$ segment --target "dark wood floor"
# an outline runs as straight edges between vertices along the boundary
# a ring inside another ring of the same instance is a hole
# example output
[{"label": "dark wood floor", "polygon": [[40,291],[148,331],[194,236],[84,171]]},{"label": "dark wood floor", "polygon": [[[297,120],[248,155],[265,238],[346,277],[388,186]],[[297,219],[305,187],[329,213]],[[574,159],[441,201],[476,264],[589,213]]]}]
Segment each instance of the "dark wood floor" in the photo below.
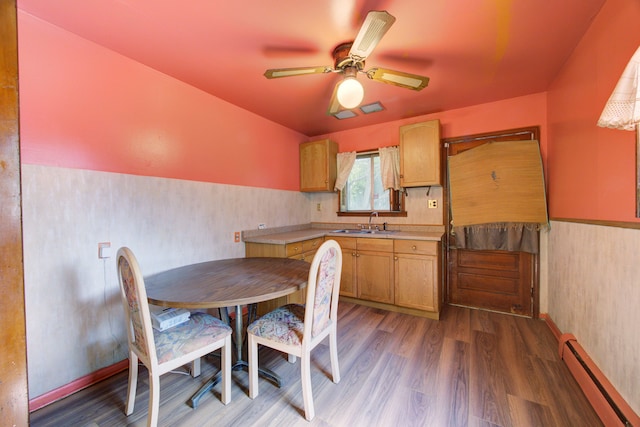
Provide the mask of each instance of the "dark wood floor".
[{"label": "dark wood floor", "polygon": [[[331,383],[328,347],[322,344],[314,350],[312,362],[312,377],[316,416],[311,423],[304,421],[299,364],[289,364],[282,355],[269,349],[261,349],[260,362],[284,377],[284,386],[279,389],[265,380],[260,381],[260,394],[254,401],[248,398],[248,377],[245,371],[233,372],[232,401],[226,406],[219,401],[219,386],[201,400],[195,411],[184,403],[207,377],[217,371],[218,360],[209,357],[203,364],[203,375],[198,378],[172,373],[161,377],[160,425],[165,426],[535,426],[598,426],[602,424],[564,365],[558,358],[556,341],[543,321],[451,306],[445,308],[440,322],[341,302],[338,344],[342,381],[338,384]],[[135,411],[127,418],[123,412],[126,393],[127,371],[31,414],[31,426],[146,426],[148,395],[147,370],[141,367]]]}]

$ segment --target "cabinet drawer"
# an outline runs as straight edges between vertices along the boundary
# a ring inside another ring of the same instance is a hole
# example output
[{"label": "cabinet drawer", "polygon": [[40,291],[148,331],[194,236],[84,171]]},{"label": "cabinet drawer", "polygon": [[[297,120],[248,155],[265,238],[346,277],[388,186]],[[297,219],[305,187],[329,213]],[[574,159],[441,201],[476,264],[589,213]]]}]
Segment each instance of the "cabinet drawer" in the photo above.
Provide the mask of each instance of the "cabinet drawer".
[{"label": "cabinet drawer", "polygon": [[357,238],[357,249],[358,251],[362,250],[367,251],[374,251],[393,252],[393,240],[389,239],[365,238]]},{"label": "cabinet drawer", "polygon": [[356,238],[340,237],[331,237],[328,239],[334,240],[340,245],[341,249],[346,250],[355,250],[356,248]]},{"label": "cabinet drawer", "polygon": [[296,243],[291,243],[286,245],[286,257],[290,257],[299,254],[303,253],[302,242],[294,242]]},{"label": "cabinet drawer", "polygon": [[318,238],[312,239],[291,243],[286,245],[286,257],[289,257],[311,251],[317,250],[323,241],[322,237]]},{"label": "cabinet drawer", "polygon": [[302,242],[302,246],[303,252],[316,251],[322,244],[325,238],[322,237],[308,240]]},{"label": "cabinet drawer", "polygon": [[415,254],[432,255],[437,255],[438,246],[438,242],[434,241],[414,240],[394,240],[394,252],[399,253]]},{"label": "cabinet drawer", "polygon": [[291,256],[288,257],[288,258],[300,260],[310,263],[312,262],[315,255],[317,251],[312,251],[304,252],[300,254],[295,254]]}]

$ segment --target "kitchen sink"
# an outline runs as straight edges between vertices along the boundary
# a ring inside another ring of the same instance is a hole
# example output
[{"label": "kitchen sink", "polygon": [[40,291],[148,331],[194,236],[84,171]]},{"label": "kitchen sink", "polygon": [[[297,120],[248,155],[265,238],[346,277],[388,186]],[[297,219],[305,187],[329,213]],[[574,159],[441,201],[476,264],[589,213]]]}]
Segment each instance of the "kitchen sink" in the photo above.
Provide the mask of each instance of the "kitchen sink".
[{"label": "kitchen sink", "polygon": [[398,232],[398,230],[386,230],[364,229],[341,229],[339,230],[333,230],[332,233],[356,234],[361,234],[359,235],[366,234],[379,234],[383,235],[388,234],[392,234]]}]

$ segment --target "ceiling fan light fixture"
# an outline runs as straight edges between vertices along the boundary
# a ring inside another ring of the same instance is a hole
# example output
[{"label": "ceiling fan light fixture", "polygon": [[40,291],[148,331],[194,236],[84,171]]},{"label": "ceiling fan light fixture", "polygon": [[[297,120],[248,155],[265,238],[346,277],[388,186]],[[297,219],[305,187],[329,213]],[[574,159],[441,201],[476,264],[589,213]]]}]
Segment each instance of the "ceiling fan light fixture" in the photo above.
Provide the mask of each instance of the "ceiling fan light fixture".
[{"label": "ceiling fan light fixture", "polygon": [[346,76],[344,80],[339,84],[336,95],[341,106],[347,109],[351,109],[357,107],[362,101],[364,97],[364,89],[360,82],[354,77],[350,76]]}]

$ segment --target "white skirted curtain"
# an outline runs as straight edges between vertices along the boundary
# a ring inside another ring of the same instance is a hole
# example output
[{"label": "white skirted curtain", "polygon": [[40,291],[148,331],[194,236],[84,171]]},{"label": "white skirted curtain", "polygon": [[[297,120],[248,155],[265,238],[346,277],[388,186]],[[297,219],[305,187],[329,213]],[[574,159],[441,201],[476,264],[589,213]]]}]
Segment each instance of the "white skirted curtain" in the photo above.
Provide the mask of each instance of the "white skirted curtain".
[{"label": "white skirted curtain", "polygon": [[640,107],[640,46],[635,52],[622,74],[605,106],[597,123],[597,126],[630,131],[636,130],[636,217],[640,218]]},{"label": "white skirted curtain", "polygon": [[640,123],[640,46],[630,60],[619,80],[613,92],[607,102],[597,123],[597,126],[631,131],[636,130],[636,126]]},{"label": "white skirted curtain", "polygon": [[356,158],[356,151],[352,152],[337,153],[337,175],[336,182],[334,188],[335,191],[341,191],[344,187],[355,162]]},{"label": "white skirted curtain", "polygon": [[379,149],[382,183],[384,189],[401,190],[400,179],[400,165],[399,148],[395,146],[393,147],[387,147],[379,148]]}]

